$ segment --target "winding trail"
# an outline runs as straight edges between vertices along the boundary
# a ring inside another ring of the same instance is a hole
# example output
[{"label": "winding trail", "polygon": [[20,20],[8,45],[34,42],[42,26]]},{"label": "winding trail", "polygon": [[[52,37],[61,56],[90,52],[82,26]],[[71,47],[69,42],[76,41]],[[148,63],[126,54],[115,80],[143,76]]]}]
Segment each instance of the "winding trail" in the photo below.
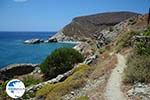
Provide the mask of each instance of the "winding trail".
[{"label": "winding trail", "polygon": [[108,81],[106,88],[105,97],[106,95],[106,100],[126,100],[126,99],[122,92],[121,91],[120,87],[121,85],[122,79],[122,75],[123,71],[126,66],[126,60],[124,56],[120,54],[117,54],[118,63],[117,64],[115,69],[113,69],[113,70]]}]

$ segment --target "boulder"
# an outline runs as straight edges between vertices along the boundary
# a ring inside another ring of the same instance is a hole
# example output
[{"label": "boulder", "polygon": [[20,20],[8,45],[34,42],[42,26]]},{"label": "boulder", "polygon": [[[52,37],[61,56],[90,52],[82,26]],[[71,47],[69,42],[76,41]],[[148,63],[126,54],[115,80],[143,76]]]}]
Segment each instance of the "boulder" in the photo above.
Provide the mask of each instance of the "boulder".
[{"label": "boulder", "polygon": [[91,45],[85,42],[81,42],[77,44],[74,48],[74,49],[78,51],[86,58],[89,56],[92,56],[94,52],[91,46],[89,46]]},{"label": "boulder", "polygon": [[91,56],[86,58],[83,63],[88,65],[92,63],[92,62],[99,56],[95,54]]},{"label": "boulder", "polygon": [[41,73],[41,70],[39,66],[37,67],[35,67],[31,74],[40,73]]}]

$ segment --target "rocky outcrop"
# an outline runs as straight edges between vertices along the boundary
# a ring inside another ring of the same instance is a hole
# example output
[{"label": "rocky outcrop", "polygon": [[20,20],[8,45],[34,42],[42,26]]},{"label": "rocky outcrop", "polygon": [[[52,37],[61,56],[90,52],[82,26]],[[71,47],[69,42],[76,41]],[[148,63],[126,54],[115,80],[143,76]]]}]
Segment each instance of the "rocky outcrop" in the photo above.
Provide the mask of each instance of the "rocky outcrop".
[{"label": "rocky outcrop", "polygon": [[43,43],[44,41],[45,40],[37,39],[31,39],[29,40],[25,40],[24,43],[27,44],[34,44]]},{"label": "rocky outcrop", "polygon": [[135,25],[133,25],[137,22],[135,21],[142,15],[137,15],[139,16],[134,16],[121,22],[117,24],[112,27],[106,28],[101,31],[97,31],[96,36],[97,43],[98,47],[100,47],[107,44],[108,43],[109,43],[114,40],[115,40],[118,35],[124,33],[124,32],[128,32],[128,31],[132,30]]},{"label": "rocky outcrop", "polygon": [[98,32],[94,35],[96,39],[96,43],[98,48],[99,48],[113,41],[122,34],[126,32],[134,31],[135,30],[137,32],[139,32],[145,29],[146,29],[147,25],[147,22],[148,18],[147,14],[143,15],[134,16],[119,23],[112,27],[106,28],[101,31],[96,31]]},{"label": "rocky outcrop", "polygon": [[133,87],[127,92],[127,94],[129,97],[140,96],[141,98],[141,100],[149,100],[150,98],[150,86],[146,84],[142,83],[135,83]]},{"label": "rocky outcrop", "polygon": [[57,41],[76,41],[78,40],[74,38],[69,36],[65,35],[62,30],[60,31],[50,38],[50,40],[57,39]]},{"label": "rocky outcrop", "polygon": [[14,65],[10,65],[2,69],[0,69],[0,77],[1,75],[0,80],[5,80],[3,81],[10,79],[14,77],[14,76],[27,74],[32,72],[35,68],[35,67],[39,66],[36,64],[12,64]]},{"label": "rocky outcrop", "polygon": [[25,39],[24,44],[33,44],[46,43],[58,42],[56,38],[50,38],[52,37],[48,38],[47,40],[39,39],[32,39],[26,40]]},{"label": "rocky outcrop", "polygon": [[87,57],[90,56],[94,54],[94,50],[93,52],[92,48],[88,43],[84,42],[81,42],[75,46],[74,49],[75,49],[81,53],[83,55],[85,56],[83,57]]}]

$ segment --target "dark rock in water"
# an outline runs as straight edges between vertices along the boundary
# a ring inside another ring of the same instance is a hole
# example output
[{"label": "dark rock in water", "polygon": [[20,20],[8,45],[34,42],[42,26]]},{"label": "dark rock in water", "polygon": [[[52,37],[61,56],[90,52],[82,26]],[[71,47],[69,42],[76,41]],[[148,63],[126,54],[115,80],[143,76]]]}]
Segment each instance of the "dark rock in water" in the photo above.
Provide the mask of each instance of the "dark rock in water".
[{"label": "dark rock in water", "polygon": [[10,65],[2,69],[0,69],[0,80],[5,80],[3,81],[10,79],[14,77],[14,76],[27,74],[32,72],[35,68],[35,67],[39,66],[36,64],[12,64],[14,65]]},{"label": "dark rock in water", "polygon": [[49,37],[48,42],[58,42],[56,38],[50,38]]},{"label": "dark rock in water", "polygon": [[44,42],[44,40],[36,39],[31,39],[29,40],[25,40],[24,43],[27,44],[35,44],[39,43]]}]

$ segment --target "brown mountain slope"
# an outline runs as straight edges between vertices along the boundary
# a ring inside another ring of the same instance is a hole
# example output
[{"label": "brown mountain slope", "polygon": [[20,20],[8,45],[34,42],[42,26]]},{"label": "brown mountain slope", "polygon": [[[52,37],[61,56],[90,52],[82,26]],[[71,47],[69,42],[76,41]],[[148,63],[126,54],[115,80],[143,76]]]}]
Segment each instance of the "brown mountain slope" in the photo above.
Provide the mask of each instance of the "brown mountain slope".
[{"label": "brown mountain slope", "polygon": [[[53,37],[55,37],[59,40],[81,40],[83,36],[84,38],[94,38],[94,35],[93,34],[106,28],[108,28],[117,24],[131,17],[140,15],[141,14],[130,12],[109,12],[107,13],[102,13],[93,15],[77,17],[73,19],[71,23],[67,25],[59,32],[58,33],[58,34]],[[70,38],[71,37],[73,38]]]}]

